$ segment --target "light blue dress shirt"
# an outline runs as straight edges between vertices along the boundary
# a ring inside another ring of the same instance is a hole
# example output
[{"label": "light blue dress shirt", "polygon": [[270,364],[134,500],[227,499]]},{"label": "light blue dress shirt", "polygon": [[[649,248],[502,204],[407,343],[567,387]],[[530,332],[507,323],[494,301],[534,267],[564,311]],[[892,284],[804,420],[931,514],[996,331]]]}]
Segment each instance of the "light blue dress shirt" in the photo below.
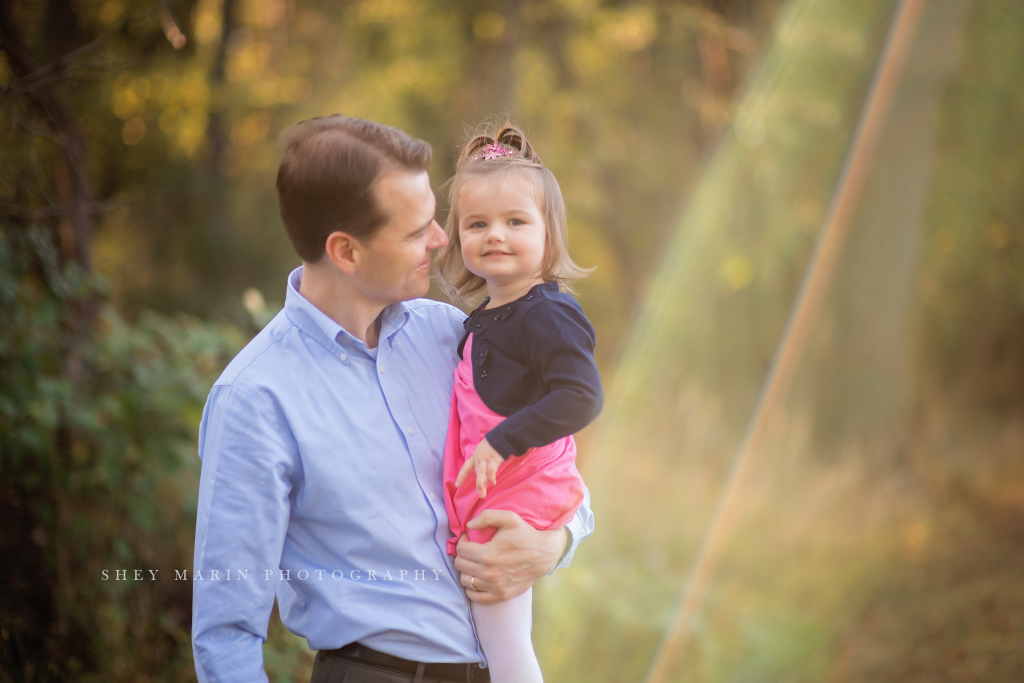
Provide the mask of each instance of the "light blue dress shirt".
[{"label": "light blue dress shirt", "polygon": [[[285,627],[308,640],[311,649],[333,649],[354,642],[412,661],[485,663],[475,635],[468,602],[445,548],[450,532],[442,494],[442,458],[463,313],[450,305],[423,299],[394,304],[383,310],[379,346],[372,351],[300,295],[301,267],[290,275],[284,309],[234,358],[211,390],[200,425],[199,454],[202,460],[193,573],[193,648],[199,681],[266,681],[261,652],[275,595]],[[589,495],[568,527],[573,541],[558,566],[567,566],[578,543],[593,531]]]}]

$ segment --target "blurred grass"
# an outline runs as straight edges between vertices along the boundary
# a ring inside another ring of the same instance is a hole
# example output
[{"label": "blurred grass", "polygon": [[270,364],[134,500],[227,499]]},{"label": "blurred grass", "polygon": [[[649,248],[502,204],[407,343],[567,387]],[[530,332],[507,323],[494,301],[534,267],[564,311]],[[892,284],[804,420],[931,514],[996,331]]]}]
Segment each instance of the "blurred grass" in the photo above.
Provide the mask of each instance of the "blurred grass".
[{"label": "blurred grass", "polygon": [[[690,628],[691,637],[674,680],[691,682],[720,681],[988,681],[999,683],[1018,681],[1024,662],[1024,585],[1019,576],[1024,547],[1024,423],[1009,422],[979,431],[970,412],[937,409],[909,443],[880,439],[867,443],[850,442],[826,459],[813,445],[807,420],[777,421],[771,442],[746,479],[744,501],[709,589]],[[652,543],[645,555],[624,557],[602,549],[596,538],[579,550],[575,567],[543,581],[538,588],[534,640],[549,680],[640,680],[682,580]],[[656,517],[662,495],[678,495],[695,509],[705,509],[718,489],[706,484],[718,474],[691,464],[684,479],[670,469],[662,479],[689,482],[684,488],[650,488],[639,507]],[[576,624],[590,623],[585,636],[569,640],[553,629],[566,614]],[[678,539],[696,539],[700,524],[684,516],[673,525]],[[599,529],[614,524],[597,509]]]}]

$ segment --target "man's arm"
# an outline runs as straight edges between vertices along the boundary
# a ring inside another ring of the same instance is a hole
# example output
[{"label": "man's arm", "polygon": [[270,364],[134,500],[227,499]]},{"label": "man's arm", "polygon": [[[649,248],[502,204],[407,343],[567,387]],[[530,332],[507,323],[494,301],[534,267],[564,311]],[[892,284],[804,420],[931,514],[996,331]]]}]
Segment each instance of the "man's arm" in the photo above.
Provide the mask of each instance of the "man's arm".
[{"label": "man's arm", "polygon": [[[289,519],[294,446],[282,417],[265,400],[232,387],[214,387],[205,409],[200,431],[200,456],[203,460],[198,501],[193,587],[193,614],[192,637],[196,671],[200,683],[211,681],[266,681],[262,653],[275,594],[283,545]],[[268,579],[266,569],[274,573]]]},{"label": "man's arm", "polygon": [[584,500],[573,519],[564,528],[547,531],[537,531],[514,512],[487,509],[467,525],[474,528],[493,526],[498,529],[491,541],[481,544],[471,542],[464,536],[458,542],[455,566],[462,574],[461,581],[470,599],[485,604],[499,602],[522,594],[541,577],[568,565],[579,543],[589,537],[594,527],[594,520],[590,505],[589,491],[585,489]]}]

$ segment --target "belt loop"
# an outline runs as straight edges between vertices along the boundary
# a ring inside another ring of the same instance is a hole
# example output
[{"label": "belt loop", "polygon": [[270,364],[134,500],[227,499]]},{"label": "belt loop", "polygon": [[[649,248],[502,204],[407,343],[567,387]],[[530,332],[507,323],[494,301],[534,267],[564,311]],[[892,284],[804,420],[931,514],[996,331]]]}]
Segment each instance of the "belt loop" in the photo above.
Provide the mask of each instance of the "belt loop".
[{"label": "belt loop", "polygon": [[413,679],[413,683],[422,683],[423,678],[426,664],[421,662],[417,663],[415,675]]},{"label": "belt loop", "polygon": [[473,677],[473,672],[472,663],[466,663],[466,683],[473,683],[472,679]]}]

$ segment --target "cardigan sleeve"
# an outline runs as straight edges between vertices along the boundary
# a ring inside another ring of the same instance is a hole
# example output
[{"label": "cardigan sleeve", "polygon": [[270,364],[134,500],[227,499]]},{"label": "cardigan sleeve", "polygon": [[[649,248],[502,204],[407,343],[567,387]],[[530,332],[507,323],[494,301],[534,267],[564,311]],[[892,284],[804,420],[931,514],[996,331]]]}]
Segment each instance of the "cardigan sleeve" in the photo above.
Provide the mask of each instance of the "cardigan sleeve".
[{"label": "cardigan sleeve", "polygon": [[594,420],[603,406],[603,390],[593,354],[596,337],[593,329],[580,309],[558,301],[548,300],[529,309],[522,324],[519,346],[524,358],[538,375],[546,391],[542,399],[513,413],[488,433],[486,439],[504,459],[512,455],[521,455],[531,448],[548,444],[580,430]]}]

